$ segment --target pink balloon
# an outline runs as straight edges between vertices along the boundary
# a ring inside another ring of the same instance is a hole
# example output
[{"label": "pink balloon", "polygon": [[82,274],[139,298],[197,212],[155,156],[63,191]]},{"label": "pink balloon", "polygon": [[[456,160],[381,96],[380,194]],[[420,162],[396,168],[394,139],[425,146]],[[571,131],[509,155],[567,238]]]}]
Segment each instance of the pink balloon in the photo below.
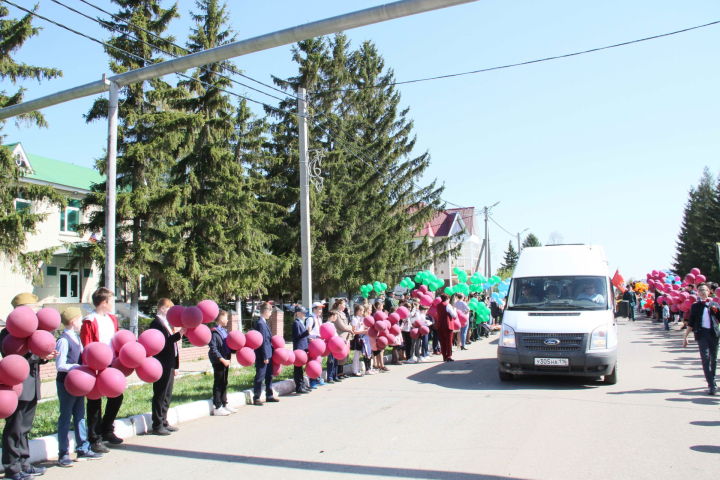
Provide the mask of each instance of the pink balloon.
[{"label": "pink balloon", "polygon": [[130,375],[134,372],[134,369],[125,367],[120,361],[118,357],[115,357],[111,363],[111,367],[116,369],[122,372],[126,377]]},{"label": "pink balloon", "polygon": [[378,310],[373,314],[373,318],[377,321],[383,321],[387,319],[388,317],[387,313],[383,312],[385,311]]},{"label": "pink balloon", "polygon": [[452,330],[458,330],[462,327],[461,326],[459,319],[454,319],[450,321],[450,323],[449,328]]},{"label": "pink balloon", "polygon": [[42,358],[51,354],[55,349],[56,343],[54,335],[48,331],[44,330],[36,330],[27,340],[28,347],[32,353]]},{"label": "pink balloon", "polygon": [[18,338],[11,335],[7,335],[3,341],[2,348],[5,355],[15,354],[22,356],[28,353],[29,351],[26,338]]},{"label": "pink balloon", "polygon": [[328,340],[327,344],[330,351],[333,355],[340,352],[345,346],[345,342],[341,337],[337,336],[333,336]]},{"label": "pink balloon", "polygon": [[127,368],[137,369],[143,362],[147,356],[145,348],[137,342],[129,342],[121,347],[118,357],[121,363]]},{"label": "pink balloon", "polygon": [[694,284],[696,280],[694,274],[690,273],[685,276],[685,282],[688,284]]},{"label": "pink balloon", "polygon": [[18,397],[14,391],[9,386],[4,388],[0,388],[0,418],[4,419],[10,416],[14,413],[17,408],[18,404]]},{"label": "pink balloon", "polygon": [[136,373],[139,378],[145,382],[149,383],[153,383],[160,379],[162,375],[162,365],[155,357],[146,357],[136,369]]},{"label": "pink balloon", "polygon": [[376,338],[378,335],[378,330],[376,326],[372,326],[374,327],[369,328],[367,333],[369,337],[374,338]]},{"label": "pink balloon", "polygon": [[135,336],[131,331],[122,329],[116,332],[112,338],[111,343],[113,350],[117,353],[127,343],[136,341]]},{"label": "pink balloon", "polygon": [[419,336],[419,329],[417,328],[412,328],[410,331],[410,335],[412,339],[417,339]]},{"label": "pink balloon", "polygon": [[217,317],[219,313],[219,308],[216,302],[212,300],[207,299],[203,300],[197,304],[197,308],[201,309],[203,319],[203,323],[210,323],[214,322]]},{"label": "pink balloon", "polygon": [[433,299],[433,305],[436,306],[442,303],[442,299],[439,297],[437,297]]},{"label": "pink balloon", "polygon": [[226,341],[228,346],[231,350],[237,351],[244,347],[246,343],[246,337],[242,332],[235,330],[228,332],[228,336]]},{"label": "pink balloon", "polygon": [[377,337],[376,339],[377,350],[382,350],[387,347],[388,343],[388,339],[384,337]]},{"label": "pink balloon", "polygon": [[86,365],[93,370],[101,371],[108,367],[112,361],[113,357],[112,349],[106,344],[99,342],[92,342],[86,346],[83,352],[83,357]]},{"label": "pink balloon", "polygon": [[327,340],[337,334],[335,326],[329,322],[325,322],[320,327],[320,336],[323,340]]},{"label": "pink balloon", "polygon": [[396,336],[390,333],[386,333],[385,336],[388,342],[388,345],[394,345],[397,340]]},{"label": "pink balloon", "polygon": [[245,346],[253,350],[257,349],[262,345],[263,339],[262,335],[259,331],[255,330],[250,330],[245,334],[246,342]]},{"label": "pink balloon", "polygon": [[183,327],[182,318],[182,314],[185,308],[180,305],[173,305],[168,311],[166,315],[169,324],[174,327]]},{"label": "pink balloon", "polygon": [[53,308],[45,307],[38,311],[36,315],[38,319],[38,329],[45,330],[51,332],[55,331],[60,326],[61,322],[61,317],[59,312]]},{"label": "pink balloon", "polygon": [[256,356],[253,348],[246,346],[238,350],[236,354],[236,357],[239,364],[246,367],[255,364]]},{"label": "pink balloon", "polygon": [[289,366],[294,364],[295,362],[295,355],[294,351],[290,350],[289,349],[289,354],[287,359],[286,362],[283,363],[284,366]]},{"label": "pink balloon", "polygon": [[205,324],[200,324],[194,328],[191,328],[186,331],[186,336],[192,345],[199,347],[208,345],[211,339],[212,335],[211,331]]},{"label": "pink balloon", "polygon": [[382,332],[386,331],[390,327],[390,323],[388,321],[384,320],[377,320],[375,324],[375,328],[379,331],[377,332]]},{"label": "pink balloon", "polygon": [[428,326],[424,325],[420,327],[419,332],[420,330],[420,335],[428,335],[430,330]]},{"label": "pink balloon", "polygon": [[409,313],[410,313],[408,310],[405,306],[401,306],[396,310],[395,314],[396,313],[399,315],[400,319],[405,319],[409,317]]},{"label": "pink balloon", "polygon": [[392,312],[388,317],[388,321],[389,321],[391,325],[395,325],[399,322],[401,318],[399,314],[396,312]]},{"label": "pink balloon", "polygon": [[468,324],[468,317],[467,313],[463,312],[464,311],[457,310],[458,319],[460,323],[460,326],[463,327]]},{"label": "pink balloon", "polygon": [[289,350],[285,348],[276,348],[273,353],[272,357],[273,363],[283,364],[287,362],[289,355]]},{"label": "pink balloon", "polygon": [[696,281],[696,283],[703,283],[706,281],[706,277],[705,276],[701,274],[697,274],[695,277]]},{"label": "pink balloon", "polygon": [[667,275],[665,272],[661,271],[658,272],[658,276],[660,279],[664,279]]},{"label": "pink balloon", "polygon": [[389,332],[396,336],[401,335],[401,329],[399,325],[395,324],[390,327]]},{"label": "pink balloon", "polygon": [[23,385],[22,383],[9,387],[11,386],[0,385],[0,387],[6,387],[11,388],[18,397],[18,399],[21,395],[23,391]]},{"label": "pink balloon", "polygon": [[428,287],[425,285],[421,285],[417,288],[423,293],[427,293],[428,291]]},{"label": "pink balloon", "polygon": [[294,352],[295,357],[294,366],[299,367],[301,367],[308,363],[308,357],[307,353],[303,350],[299,349],[295,349]]},{"label": "pink balloon", "polygon": [[690,270],[690,274],[691,274],[694,276],[700,275],[701,274],[701,270],[699,268],[695,267]]},{"label": "pink balloon", "polygon": [[277,376],[280,375],[281,372],[283,367],[283,364],[279,363],[274,363],[273,361],[272,368],[272,374],[273,376]]},{"label": "pink balloon", "polygon": [[326,347],[323,353],[322,352],[322,356],[326,357],[330,355],[331,353],[328,342],[326,342]]},{"label": "pink balloon", "polygon": [[420,297],[420,304],[424,306],[431,306],[433,303],[433,298],[429,295],[425,294]]},{"label": "pink balloon", "polygon": [[101,393],[97,384],[97,382],[95,382],[93,389],[85,396],[89,399],[93,400],[97,400],[101,398],[102,397],[102,393]]},{"label": "pink balloon", "polygon": [[412,324],[412,327],[419,328],[424,324],[419,320],[416,319]]},{"label": "pink balloon", "polygon": [[147,356],[154,356],[161,352],[165,346],[165,337],[160,331],[154,328],[146,330],[138,336],[138,342],[145,348]]},{"label": "pink balloon", "polygon": [[127,385],[127,381],[124,374],[119,370],[111,367],[110,366],[97,374],[96,381],[96,385],[102,396],[113,398],[117,397],[123,393]]},{"label": "pink balloon", "polygon": [[371,316],[368,315],[363,318],[363,322],[366,327],[368,327],[368,328],[373,326],[375,322],[375,319]]},{"label": "pink balloon", "polygon": [[6,327],[11,335],[18,338],[28,338],[38,327],[38,319],[33,309],[24,305],[16,307],[7,317],[6,322]]},{"label": "pink balloon", "polygon": [[20,384],[29,376],[30,368],[27,360],[19,355],[11,354],[8,355],[0,361],[0,383],[11,386]]},{"label": "pink balloon", "polygon": [[339,360],[343,360],[348,357],[349,351],[349,347],[346,343],[338,352],[333,352],[332,354],[335,359]]},{"label": "pink balloon", "polygon": [[272,347],[276,349],[283,348],[285,347],[285,342],[283,337],[279,335],[275,335],[271,337],[271,343]]},{"label": "pink balloon", "polygon": [[308,361],[306,366],[305,371],[308,377],[312,379],[318,379],[322,374],[322,366],[320,362],[315,360]]},{"label": "pink balloon", "polygon": [[195,306],[191,306],[184,309],[182,313],[182,325],[186,328],[190,329],[199,326],[203,321],[203,313],[199,308]]}]

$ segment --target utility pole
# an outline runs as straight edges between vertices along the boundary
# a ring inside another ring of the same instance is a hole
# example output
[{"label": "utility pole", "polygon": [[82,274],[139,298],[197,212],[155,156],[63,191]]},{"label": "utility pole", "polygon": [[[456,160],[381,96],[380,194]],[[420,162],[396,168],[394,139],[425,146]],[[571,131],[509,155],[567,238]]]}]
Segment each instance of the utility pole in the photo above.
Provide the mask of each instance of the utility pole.
[{"label": "utility pole", "polygon": [[105,285],[115,296],[115,274],[116,214],[116,175],[117,141],[119,87],[117,83],[109,81],[108,127],[106,179],[105,231],[106,252],[105,271]]},{"label": "utility pole", "polygon": [[518,248],[517,252],[519,256],[519,254],[521,250],[521,237],[522,233],[526,232],[530,228],[526,228],[520,232],[517,233],[517,242]]},{"label": "utility pole", "polygon": [[489,213],[491,209],[498,205],[501,202],[499,201],[492,205],[483,207],[484,221],[485,237],[484,241],[485,255],[485,260],[484,264],[485,270],[485,277],[488,278],[491,276],[490,246],[489,239],[489,232],[488,225]]},{"label": "utility pole", "polygon": [[304,87],[298,87],[297,95],[298,99],[299,156],[300,180],[300,223],[302,270],[301,272],[302,294],[302,305],[309,309],[312,301],[311,245],[310,240],[309,185],[308,164],[308,141],[307,118],[306,91]]}]

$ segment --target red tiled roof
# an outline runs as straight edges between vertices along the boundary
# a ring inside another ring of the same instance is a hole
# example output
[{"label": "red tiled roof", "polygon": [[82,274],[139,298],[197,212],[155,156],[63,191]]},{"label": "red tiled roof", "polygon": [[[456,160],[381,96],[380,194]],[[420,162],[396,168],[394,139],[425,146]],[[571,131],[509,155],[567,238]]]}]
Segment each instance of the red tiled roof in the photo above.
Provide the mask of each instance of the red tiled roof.
[{"label": "red tiled roof", "polygon": [[449,236],[452,226],[458,216],[462,219],[465,225],[466,231],[470,234],[474,233],[473,227],[474,225],[474,207],[461,208],[449,209],[444,211],[438,212],[436,216],[429,222],[424,227],[417,236],[445,237]]}]

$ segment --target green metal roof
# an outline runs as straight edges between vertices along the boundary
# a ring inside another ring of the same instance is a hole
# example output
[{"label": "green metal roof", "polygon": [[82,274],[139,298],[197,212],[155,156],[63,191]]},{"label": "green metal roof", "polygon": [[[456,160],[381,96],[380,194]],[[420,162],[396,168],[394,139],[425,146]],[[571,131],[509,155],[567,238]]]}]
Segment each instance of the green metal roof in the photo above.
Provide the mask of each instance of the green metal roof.
[{"label": "green metal roof", "polygon": [[26,152],[29,161],[33,170],[32,174],[26,175],[26,178],[42,181],[63,186],[77,188],[90,191],[92,184],[105,182],[105,177],[93,169],[57,160],[44,157]]}]

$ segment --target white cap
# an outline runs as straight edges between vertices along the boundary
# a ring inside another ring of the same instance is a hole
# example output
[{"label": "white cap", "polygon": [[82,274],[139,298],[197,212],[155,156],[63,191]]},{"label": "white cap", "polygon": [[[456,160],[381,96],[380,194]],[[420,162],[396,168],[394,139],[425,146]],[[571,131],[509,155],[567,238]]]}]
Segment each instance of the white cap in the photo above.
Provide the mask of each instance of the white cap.
[{"label": "white cap", "polygon": [[314,302],[311,307],[313,309],[318,308],[316,307],[324,308],[325,305],[321,302]]}]

